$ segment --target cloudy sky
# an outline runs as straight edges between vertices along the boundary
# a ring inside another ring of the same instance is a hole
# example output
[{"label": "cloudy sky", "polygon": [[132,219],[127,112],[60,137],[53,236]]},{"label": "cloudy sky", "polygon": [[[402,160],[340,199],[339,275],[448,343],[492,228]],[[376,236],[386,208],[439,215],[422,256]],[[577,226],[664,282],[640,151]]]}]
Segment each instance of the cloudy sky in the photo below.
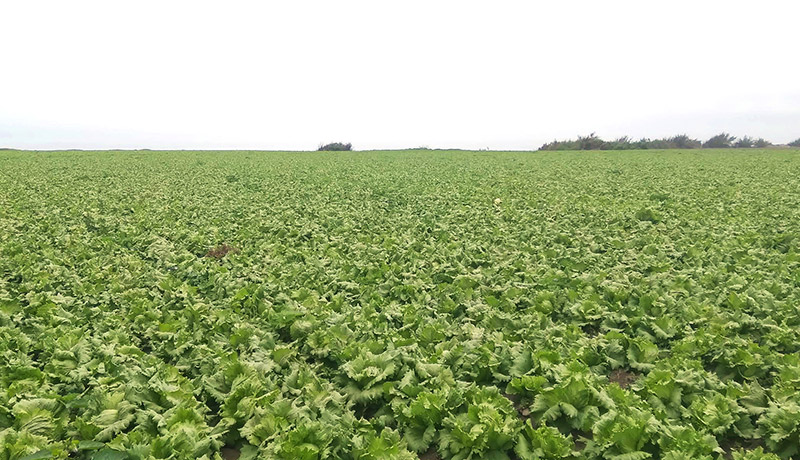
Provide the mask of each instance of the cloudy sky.
[{"label": "cloudy sky", "polygon": [[536,149],[545,141],[595,132],[601,136],[661,137],[682,132],[703,139],[724,130],[740,136],[746,134],[784,143],[800,137],[800,38],[797,33],[800,2],[794,1],[485,1],[179,1],[31,1],[0,1],[0,146],[40,149],[75,148],[312,149],[329,140],[352,142],[357,149],[417,147],[447,148]]}]

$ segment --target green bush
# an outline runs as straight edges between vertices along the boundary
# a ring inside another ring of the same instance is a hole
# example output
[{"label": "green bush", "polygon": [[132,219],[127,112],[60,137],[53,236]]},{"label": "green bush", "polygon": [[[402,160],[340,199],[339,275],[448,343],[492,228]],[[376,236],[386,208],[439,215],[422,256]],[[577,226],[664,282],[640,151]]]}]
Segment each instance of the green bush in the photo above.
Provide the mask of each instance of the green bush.
[{"label": "green bush", "polygon": [[633,141],[627,136],[623,136],[611,141],[606,141],[600,138],[594,133],[587,136],[578,136],[578,140],[554,141],[543,145],[539,150],[618,150],[649,149],[688,149],[701,148],[702,144],[699,140],[690,138],[689,136],[684,134],[673,136],[668,138],[656,139],[642,138],[637,141]]},{"label": "green bush", "polygon": [[332,142],[334,143],[330,143],[322,145],[318,148],[318,151],[352,151],[352,144],[350,143]]},{"label": "green bush", "polygon": [[733,144],[734,147],[739,148],[751,148],[755,146],[755,140],[751,138],[748,136],[744,136]]},{"label": "green bush", "polygon": [[712,137],[702,144],[704,148],[728,148],[732,147],[733,143],[737,138],[727,133],[721,133]]},{"label": "green bush", "polygon": [[699,140],[691,138],[685,134],[681,134],[668,138],[667,141],[673,146],[670,148],[686,149],[690,149],[699,148],[703,145]]}]

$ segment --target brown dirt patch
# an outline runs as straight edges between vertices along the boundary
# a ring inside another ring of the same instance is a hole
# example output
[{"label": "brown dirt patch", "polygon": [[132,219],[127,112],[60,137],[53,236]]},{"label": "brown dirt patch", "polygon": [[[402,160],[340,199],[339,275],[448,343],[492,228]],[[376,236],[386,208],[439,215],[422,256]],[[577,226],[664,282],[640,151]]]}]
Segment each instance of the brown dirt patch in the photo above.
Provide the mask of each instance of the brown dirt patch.
[{"label": "brown dirt patch", "polygon": [[205,255],[205,257],[215,258],[219,260],[231,253],[237,253],[241,250],[233,246],[230,246],[226,244],[223,244],[210,249]]},{"label": "brown dirt patch", "polygon": [[220,452],[221,455],[224,460],[238,460],[241,454],[240,450],[236,448],[230,447],[223,447]]},{"label": "brown dirt patch", "polygon": [[610,382],[618,384],[621,388],[626,389],[634,382],[638,379],[638,375],[628,370],[622,369],[617,369],[612,371],[608,378]]}]

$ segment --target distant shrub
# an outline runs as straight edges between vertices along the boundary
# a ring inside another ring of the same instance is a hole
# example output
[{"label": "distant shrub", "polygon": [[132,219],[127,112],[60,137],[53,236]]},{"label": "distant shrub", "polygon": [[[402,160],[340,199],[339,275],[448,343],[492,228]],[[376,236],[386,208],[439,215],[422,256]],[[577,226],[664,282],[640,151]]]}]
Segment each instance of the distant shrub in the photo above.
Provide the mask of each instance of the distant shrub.
[{"label": "distant shrub", "polygon": [[637,141],[631,140],[628,136],[624,136],[611,141],[604,141],[593,133],[587,136],[579,136],[577,140],[555,141],[542,145],[539,150],[621,150],[644,149],[685,149],[700,148],[702,144],[699,140],[691,138],[684,134],[666,138],[652,140],[648,138],[643,138]]},{"label": "distant shrub", "polygon": [[670,148],[687,149],[701,148],[702,144],[699,140],[691,138],[685,134],[680,134],[666,139],[673,147]]},{"label": "distant shrub", "polygon": [[[627,135],[611,141],[605,141],[593,133],[587,136],[578,136],[577,140],[554,141],[542,145],[539,150],[547,151],[568,150],[621,150],[670,149],[728,148],[732,147],[743,148],[763,148],[773,145],[768,141],[762,138],[754,139],[748,136],[743,137],[737,141],[736,137],[726,133],[719,134],[704,142],[684,134],[658,139],[642,138],[637,141],[631,140]],[[800,138],[788,145],[800,147]]]},{"label": "distant shrub", "polygon": [[704,148],[728,148],[732,147],[733,143],[737,138],[727,133],[722,133],[712,137],[702,144]]},{"label": "distant shrub", "polygon": [[573,140],[561,141],[554,140],[553,142],[542,145],[539,150],[549,150],[553,151],[558,150],[580,150],[578,142]]},{"label": "distant shrub", "polygon": [[790,146],[795,147],[800,147],[800,138],[797,139],[787,144]]},{"label": "distant shrub", "polygon": [[744,136],[733,144],[734,147],[739,148],[750,148],[754,147],[756,141],[748,136]]},{"label": "distant shrub", "polygon": [[607,143],[600,138],[594,133],[589,134],[591,135],[581,137],[579,135],[578,139],[579,150],[603,150],[607,149]]},{"label": "distant shrub", "polygon": [[604,147],[608,147],[612,150],[618,150],[630,148],[631,144],[631,140],[628,136],[624,136],[608,142],[604,142]]},{"label": "distant shrub", "polygon": [[647,139],[641,139],[639,142],[643,149],[663,149],[676,148],[670,143],[668,139],[657,139],[653,140]]},{"label": "distant shrub", "polygon": [[318,151],[352,151],[352,144],[350,143],[333,142],[328,144],[322,145],[318,148]]}]

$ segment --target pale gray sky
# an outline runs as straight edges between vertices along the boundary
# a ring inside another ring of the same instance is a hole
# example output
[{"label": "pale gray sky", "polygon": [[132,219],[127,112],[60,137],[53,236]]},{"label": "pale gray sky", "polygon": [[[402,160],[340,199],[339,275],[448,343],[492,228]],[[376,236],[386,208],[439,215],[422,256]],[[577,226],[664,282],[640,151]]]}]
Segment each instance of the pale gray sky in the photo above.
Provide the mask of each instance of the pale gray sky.
[{"label": "pale gray sky", "polygon": [[547,141],[595,132],[607,138],[623,135],[657,137],[680,133],[705,138],[724,130],[740,136],[746,134],[782,143],[800,137],[800,39],[797,33],[799,1],[464,1],[127,1],[0,1],[0,146],[47,149],[63,148],[314,149],[322,142],[345,141],[360,149],[408,147],[534,149]]}]

